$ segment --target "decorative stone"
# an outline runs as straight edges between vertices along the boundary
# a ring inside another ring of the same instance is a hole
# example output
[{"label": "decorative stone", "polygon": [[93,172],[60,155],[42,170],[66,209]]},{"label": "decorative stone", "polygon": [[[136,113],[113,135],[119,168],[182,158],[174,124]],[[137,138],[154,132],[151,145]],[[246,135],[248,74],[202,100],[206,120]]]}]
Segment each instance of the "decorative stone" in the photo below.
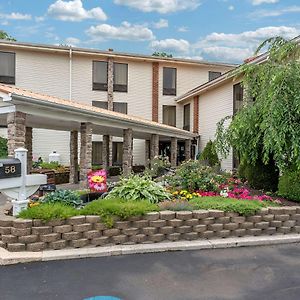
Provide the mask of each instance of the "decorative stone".
[{"label": "decorative stone", "polygon": [[46,249],[47,244],[44,242],[38,242],[34,243],[31,243],[27,244],[26,249],[27,247],[27,251],[32,251],[36,252],[41,251]]},{"label": "decorative stone", "polygon": [[248,234],[252,236],[256,236],[261,234],[262,233],[262,229],[257,228],[253,228],[251,229],[247,229],[247,234]]},{"label": "decorative stone", "polygon": [[153,221],[149,221],[149,226],[152,227],[161,227],[166,226],[166,221],[164,220],[157,220]]},{"label": "decorative stone", "polygon": [[128,240],[128,236],[126,235],[116,235],[118,236],[113,236],[111,239],[113,243],[118,244],[122,244],[127,242]]},{"label": "decorative stone", "polygon": [[218,210],[209,210],[209,217],[215,217],[213,218],[223,217],[225,215],[224,211]]},{"label": "decorative stone", "polygon": [[95,223],[94,226],[96,230],[100,230],[99,231],[108,229],[108,227],[103,223]]},{"label": "decorative stone", "polygon": [[2,242],[5,243],[10,244],[19,242],[18,241],[18,237],[14,235],[2,235],[1,238]]},{"label": "decorative stone", "polygon": [[147,236],[144,234],[136,234],[138,235],[130,236],[129,237],[129,241],[136,243],[144,243],[142,242],[146,241]]},{"label": "decorative stone", "polygon": [[229,230],[221,230],[216,232],[217,237],[225,238],[230,236],[231,231]]},{"label": "decorative stone", "polygon": [[219,231],[223,230],[223,224],[209,224],[208,226],[208,230],[211,231]]},{"label": "decorative stone", "polygon": [[285,221],[289,220],[290,216],[286,214],[281,214],[283,215],[275,215],[275,218],[273,219],[280,221]]},{"label": "decorative stone", "polygon": [[255,224],[255,228],[263,229],[267,229],[269,226],[269,222],[259,222]]},{"label": "decorative stone", "polygon": [[39,237],[42,242],[53,242],[58,240],[61,239],[61,234],[57,233],[52,233],[50,234],[44,235],[40,235],[40,237]]},{"label": "decorative stone", "polygon": [[165,220],[171,220],[175,218],[176,213],[172,211],[161,211],[160,214],[160,219]]},{"label": "decorative stone", "polygon": [[274,215],[272,214],[265,214],[267,215],[263,215],[262,218],[263,221],[269,222],[273,220],[274,220]]},{"label": "decorative stone", "polygon": [[87,215],[89,216],[86,216],[86,223],[96,223],[100,222],[100,216],[91,215]]},{"label": "decorative stone", "polygon": [[27,228],[31,228],[32,226],[32,220],[22,219],[15,219],[13,222],[13,227],[22,229]]},{"label": "decorative stone", "polygon": [[100,232],[97,230],[93,230],[89,231],[83,232],[83,237],[89,239],[93,239],[99,237],[100,237]]},{"label": "decorative stone", "polygon": [[292,230],[293,232],[300,233],[300,226],[294,226]]},{"label": "decorative stone", "polygon": [[209,217],[209,212],[206,210],[195,210],[191,213],[193,213],[193,218],[198,219],[204,219],[208,217]]},{"label": "decorative stone", "polygon": [[63,233],[62,235],[62,239],[69,241],[70,240],[74,240],[81,239],[82,237],[82,232],[66,232],[68,233]]},{"label": "decorative stone", "polygon": [[194,240],[198,239],[198,233],[196,232],[188,232],[190,233],[185,233],[182,235],[183,239],[190,240]]},{"label": "decorative stone", "polygon": [[197,226],[193,226],[193,231],[196,232],[200,233],[206,231],[207,230],[207,226],[205,225],[195,225]]},{"label": "decorative stone", "polygon": [[232,212],[225,212],[225,216],[227,217],[231,217],[229,218],[233,217],[237,217],[240,215],[238,213]]},{"label": "decorative stone", "polygon": [[168,220],[167,223],[168,226],[177,227],[182,226],[183,224],[183,220],[175,219],[171,219],[173,220]]},{"label": "decorative stone", "polygon": [[139,228],[126,228],[128,229],[123,229],[122,232],[124,235],[129,235],[127,236],[135,235],[139,233]]},{"label": "decorative stone", "polygon": [[199,224],[199,220],[197,219],[191,219],[184,221],[184,225],[191,226],[195,226]]},{"label": "decorative stone", "polygon": [[201,225],[205,225],[214,224],[215,222],[215,218],[213,217],[209,217],[204,219],[199,220],[199,224]]},{"label": "decorative stone", "polygon": [[176,218],[182,220],[187,220],[192,218],[193,214],[191,211],[180,211],[176,212]]},{"label": "decorative stone", "polygon": [[43,234],[48,234],[52,233],[52,227],[48,226],[42,226],[40,227],[32,227],[32,234],[36,235]]},{"label": "decorative stone", "polygon": [[246,218],[242,216],[237,216],[239,217],[231,217],[231,222],[234,223],[240,224],[245,222],[246,220]]},{"label": "decorative stone", "polygon": [[102,236],[102,237],[95,238],[91,240],[91,244],[95,246],[102,246],[107,244],[108,242],[109,244],[110,238],[106,236]]},{"label": "decorative stone", "polygon": [[159,233],[166,234],[170,234],[174,233],[174,227],[170,226],[166,226],[159,228]]},{"label": "decorative stone", "polygon": [[18,237],[18,241],[21,243],[25,243],[25,244],[37,242],[38,240],[38,235],[28,235],[26,236],[22,236]]},{"label": "decorative stone", "polygon": [[277,227],[275,228],[280,227],[282,226],[282,221],[274,220],[275,221],[270,221],[270,226],[273,227]]},{"label": "decorative stone", "polygon": [[13,220],[9,218],[7,219],[6,219],[2,218],[4,219],[0,219],[0,226],[3,227],[12,227],[13,225]]},{"label": "decorative stone", "polygon": [[266,229],[262,230],[262,233],[265,235],[272,235],[276,233],[276,228],[274,227],[269,227]]},{"label": "decorative stone", "polygon": [[58,233],[62,233],[71,232],[73,228],[72,225],[61,225],[59,226],[54,226],[53,231],[53,232]]},{"label": "decorative stone", "polygon": [[287,220],[289,221],[284,221],[282,225],[285,227],[294,227],[296,225],[296,221],[294,220]]},{"label": "decorative stone", "polygon": [[242,229],[249,229],[254,228],[254,223],[252,222],[246,222],[239,224],[239,227]]},{"label": "decorative stone", "polygon": [[16,252],[25,251],[26,247],[24,243],[14,243],[10,244],[10,242],[7,246],[7,250],[9,251]]},{"label": "decorative stone", "polygon": [[227,216],[223,217],[222,217],[215,219],[215,223],[218,224],[226,224],[230,223],[230,220],[231,218]]},{"label": "decorative stone", "polygon": [[45,225],[48,226],[60,226],[65,224],[66,222],[65,220],[61,219],[54,219],[56,220],[51,220],[46,223]]},{"label": "decorative stone", "polygon": [[120,230],[116,228],[111,228],[113,229],[107,229],[103,231],[103,235],[106,236],[110,237],[113,236],[118,235],[120,234]]},{"label": "decorative stone", "polygon": [[159,214],[158,212],[149,212],[151,213],[147,213],[144,217],[146,220],[153,221],[158,220],[160,215]]},{"label": "decorative stone", "polygon": [[50,242],[49,244],[49,248],[54,250],[58,250],[66,248],[67,244],[67,241],[63,240],[56,240],[58,241]]},{"label": "decorative stone", "polygon": [[73,230],[77,232],[84,232],[92,230],[93,226],[91,223],[85,223],[83,224],[73,225]]},{"label": "decorative stone", "polygon": [[142,228],[142,233],[146,235],[152,235],[157,233],[158,229],[159,228],[153,227],[144,227],[146,228]]},{"label": "decorative stone", "polygon": [[149,240],[153,242],[160,242],[164,240],[165,236],[164,234],[156,233],[158,234],[154,234],[150,236],[149,235]]},{"label": "decorative stone", "polygon": [[31,234],[31,228],[16,228],[12,227],[11,230],[11,234],[16,236],[20,236],[29,235]]},{"label": "decorative stone", "polygon": [[214,236],[214,232],[212,231],[206,231],[202,233],[200,233],[200,237],[205,239],[209,239],[213,237]]},{"label": "decorative stone", "polygon": [[272,214],[276,215],[280,215],[284,213],[284,210],[280,207],[270,207],[269,209],[269,213]]},{"label": "decorative stone", "polygon": [[89,244],[89,240],[84,238],[76,240],[71,240],[69,244],[70,244],[71,247],[77,248],[81,248]]},{"label": "decorative stone", "polygon": [[71,225],[75,225],[84,224],[86,221],[86,217],[84,216],[75,216],[73,217],[72,217],[68,219],[67,220],[67,224]]},{"label": "decorative stone", "polygon": [[240,237],[245,236],[247,232],[246,229],[237,229],[233,231],[233,234],[236,236]]},{"label": "decorative stone", "polygon": [[8,235],[11,234],[11,227],[0,227],[0,234],[4,235]]},{"label": "decorative stone", "polygon": [[249,216],[245,219],[249,222],[253,222],[256,223],[261,222],[262,218],[262,216],[256,215],[252,215],[254,216]]},{"label": "decorative stone", "polygon": [[166,235],[166,238],[171,241],[176,241],[180,240],[180,239],[182,235],[179,233],[174,233]]},{"label": "decorative stone", "polygon": [[277,228],[277,232],[281,233],[286,234],[291,232],[291,228],[289,227],[282,226],[282,227]]},{"label": "decorative stone", "polygon": [[176,228],[176,231],[179,233],[186,233],[191,232],[192,228],[193,227],[189,226],[183,225],[184,226],[180,226]]},{"label": "decorative stone", "polygon": [[114,223],[114,227],[118,229],[126,229],[130,227],[130,222],[128,221],[118,221]]},{"label": "decorative stone", "polygon": [[[235,230],[239,228],[239,224],[237,223],[227,223],[229,224],[224,224],[224,229],[229,230]],[[251,222],[252,226],[253,228],[253,225]]]},{"label": "decorative stone", "polygon": [[33,226],[36,227],[40,227],[45,225],[44,221],[39,219],[33,219],[32,222],[33,222]]},{"label": "decorative stone", "polygon": [[137,228],[141,228],[148,227],[149,225],[149,221],[147,220],[137,220],[139,221],[135,221],[132,223],[133,227]]},{"label": "decorative stone", "polygon": [[268,214],[269,213],[269,209],[267,208],[262,208],[256,213],[259,215],[263,216]]}]

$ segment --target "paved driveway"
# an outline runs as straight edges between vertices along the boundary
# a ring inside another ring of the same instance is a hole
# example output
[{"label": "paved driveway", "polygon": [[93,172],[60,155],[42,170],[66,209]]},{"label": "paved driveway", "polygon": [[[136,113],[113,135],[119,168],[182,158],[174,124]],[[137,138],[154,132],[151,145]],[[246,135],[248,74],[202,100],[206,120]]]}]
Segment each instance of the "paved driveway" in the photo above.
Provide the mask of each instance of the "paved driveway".
[{"label": "paved driveway", "polygon": [[0,298],[4,300],[48,300],[52,299],[81,300],[90,296],[110,295],[126,300],[170,300],[223,299],[247,299],[281,300],[300,299],[300,244],[278,246],[192,251],[112,257],[28,264],[0,267]]}]

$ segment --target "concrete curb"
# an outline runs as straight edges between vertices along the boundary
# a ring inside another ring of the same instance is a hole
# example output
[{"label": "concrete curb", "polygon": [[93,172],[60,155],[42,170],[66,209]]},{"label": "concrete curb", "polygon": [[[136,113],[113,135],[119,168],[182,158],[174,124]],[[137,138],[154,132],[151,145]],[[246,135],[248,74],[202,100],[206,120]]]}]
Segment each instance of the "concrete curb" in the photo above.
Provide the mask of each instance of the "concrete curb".
[{"label": "concrete curb", "polygon": [[262,246],[295,243],[300,243],[300,234],[289,234],[287,235],[265,236],[232,238],[190,241],[168,242],[153,244],[120,245],[119,246],[103,247],[95,247],[75,249],[49,250],[38,252],[10,252],[0,247],[0,265],[10,265],[20,263],[24,263],[40,261],[62,260],[73,259],[97,257],[122,255],[137,254],[161,252],[191,250],[214,249],[229,248],[251,246]]}]

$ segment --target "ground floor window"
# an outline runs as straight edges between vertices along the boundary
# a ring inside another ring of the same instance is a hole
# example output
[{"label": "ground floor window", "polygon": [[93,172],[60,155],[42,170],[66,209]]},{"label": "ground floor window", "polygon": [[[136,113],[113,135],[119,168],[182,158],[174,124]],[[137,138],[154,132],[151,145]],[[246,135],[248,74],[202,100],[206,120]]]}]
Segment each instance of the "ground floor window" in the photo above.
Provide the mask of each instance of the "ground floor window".
[{"label": "ground floor window", "polygon": [[103,163],[102,156],[102,142],[93,142],[92,145],[92,164],[95,165],[99,165]]},{"label": "ground floor window", "polygon": [[123,142],[113,142],[112,149],[112,153],[113,165],[119,166],[117,165],[122,165],[123,157]]}]

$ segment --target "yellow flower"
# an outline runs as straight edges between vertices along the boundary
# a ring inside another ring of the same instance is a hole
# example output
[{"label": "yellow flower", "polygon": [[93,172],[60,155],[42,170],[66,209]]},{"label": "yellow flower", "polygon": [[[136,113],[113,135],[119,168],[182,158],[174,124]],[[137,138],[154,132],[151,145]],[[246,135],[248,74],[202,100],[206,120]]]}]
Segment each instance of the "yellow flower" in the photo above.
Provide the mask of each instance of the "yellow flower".
[{"label": "yellow flower", "polygon": [[97,183],[102,183],[104,181],[104,177],[102,176],[96,175],[91,177],[92,182]]}]

